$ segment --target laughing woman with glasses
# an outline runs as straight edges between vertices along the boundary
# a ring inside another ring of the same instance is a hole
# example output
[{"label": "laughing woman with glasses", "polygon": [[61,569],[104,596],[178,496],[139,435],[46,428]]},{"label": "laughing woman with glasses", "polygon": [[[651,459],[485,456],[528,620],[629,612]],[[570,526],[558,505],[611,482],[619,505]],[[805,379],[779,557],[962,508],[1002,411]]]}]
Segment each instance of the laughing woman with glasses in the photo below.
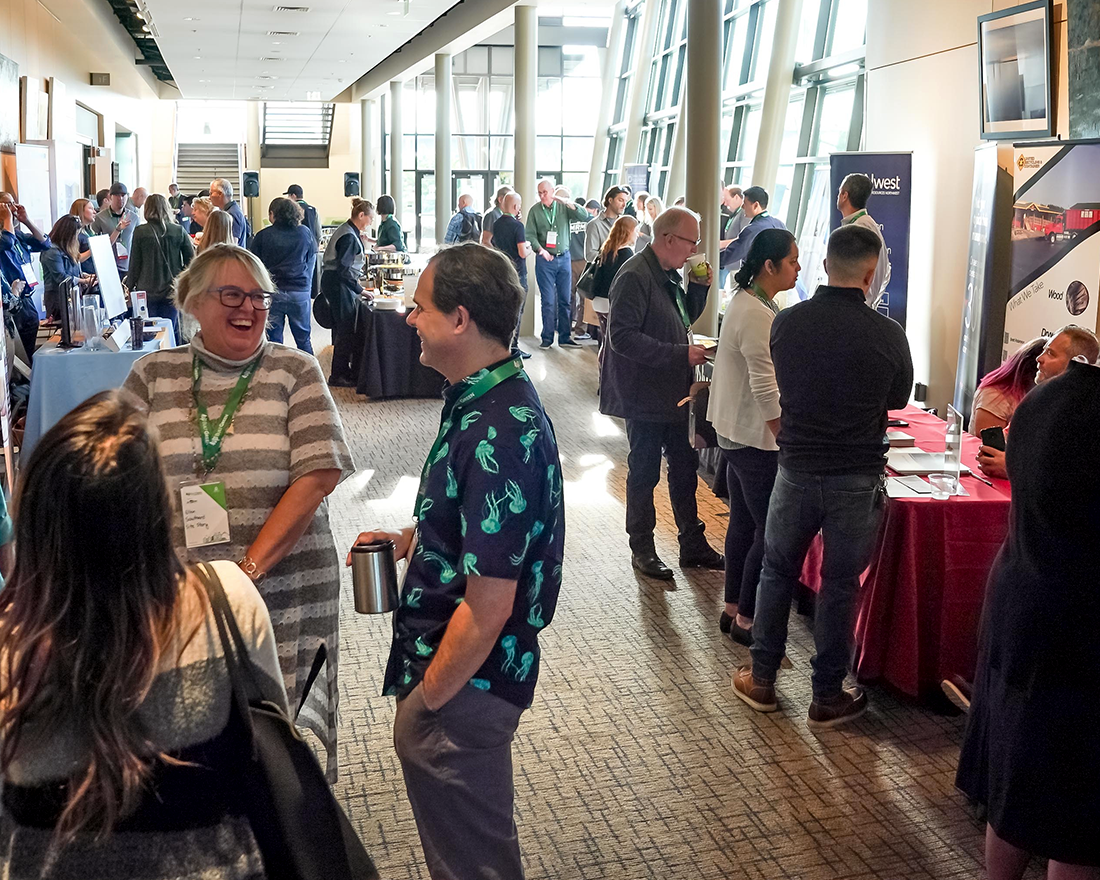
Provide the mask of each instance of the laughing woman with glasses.
[{"label": "laughing woman with glasses", "polygon": [[291,706],[296,705],[319,644],[328,646],[327,675],[318,679],[298,720],[319,735],[328,752],[328,778],[336,777],[337,643],[339,604],[339,567],[325,499],[354,469],[340,420],[315,357],[268,341],[264,335],[275,286],[259,258],[236,245],[217,245],[198,254],[176,283],[176,305],[201,326],[188,345],[150,354],[136,362],[124,386],[148,404],[150,423],[160,431],[162,456],[175,500],[173,543],[185,562],[232,558],[256,584],[271,613],[283,675]]}]

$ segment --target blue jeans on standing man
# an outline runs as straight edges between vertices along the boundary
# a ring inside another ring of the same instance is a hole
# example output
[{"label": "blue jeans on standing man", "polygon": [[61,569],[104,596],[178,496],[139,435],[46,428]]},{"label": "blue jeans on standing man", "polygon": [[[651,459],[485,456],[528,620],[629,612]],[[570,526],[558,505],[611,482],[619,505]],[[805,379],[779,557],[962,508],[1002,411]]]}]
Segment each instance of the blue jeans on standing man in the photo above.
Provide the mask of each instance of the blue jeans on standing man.
[{"label": "blue jeans on standing man", "polygon": [[862,572],[866,570],[876,545],[884,505],[883,476],[879,474],[816,475],[791,471],[780,465],[770,500],[766,525],[765,554],[753,624],[752,678],[773,684],[786,648],[790,608],[809,546],[820,529],[823,538],[822,585],[817,598],[814,622],[815,655],[812,661],[813,700],[827,703],[840,697],[851,658],[854,616]]},{"label": "blue jeans on standing man", "polygon": [[271,342],[282,343],[284,336],[284,318],[289,321],[291,332],[298,349],[313,355],[311,340],[311,293],[308,289],[301,291],[278,291],[274,296],[269,315],[269,323],[266,335]]},{"label": "blue jeans on standing man", "polygon": [[568,253],[556,255],[552,260],[546,260],[540,255],[535,258],[536,277],[541,299],[542,329],[541,340],[543,345],[551,345],[554,340],[555,326],[557,330],[559,343],[571,341],[572,309],[571,297],[572,269]]}]

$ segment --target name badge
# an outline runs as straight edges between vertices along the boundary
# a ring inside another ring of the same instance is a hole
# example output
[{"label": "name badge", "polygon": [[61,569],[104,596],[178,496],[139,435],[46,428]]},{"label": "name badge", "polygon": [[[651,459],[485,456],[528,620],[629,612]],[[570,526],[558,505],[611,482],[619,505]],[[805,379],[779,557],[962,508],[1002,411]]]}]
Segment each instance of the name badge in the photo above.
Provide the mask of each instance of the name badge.
[{"label": "name badge", "polygon": [[546,241],[546,248],[555,248],[557,243],[557,234],[556,230],[551,230],[547,232]]},{"label": "name badge", "polygon": [[124,244],[120,241],[116,241],[116,255],[118,259],[123,259],[128,256],[128,251]]},{"label": "name badge", "polygon": [[185,545],[189,549],[228,543],[230,539],[229,520],[224,481],[204,483],[190,483],[181,487],[181,505],[185,534]]},{"label": "name badge", "polygon": [[29,262],[21,264],[22,275],[28,286],[36,285],[38,281],[34,271],[33,264]]}]

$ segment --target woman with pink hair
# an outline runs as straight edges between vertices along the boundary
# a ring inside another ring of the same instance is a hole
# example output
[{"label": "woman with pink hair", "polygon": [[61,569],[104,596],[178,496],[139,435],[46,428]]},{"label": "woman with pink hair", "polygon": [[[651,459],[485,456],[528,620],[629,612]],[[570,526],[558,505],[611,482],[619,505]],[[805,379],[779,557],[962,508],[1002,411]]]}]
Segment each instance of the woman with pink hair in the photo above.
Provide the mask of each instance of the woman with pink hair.
[{"label": "woman with pink hair", "polygon": [[999,367],[983,377],[974,396],[969,429],[970,433],[980,437],[981,430],[991,427],[1007,427],[1017,406],[1027,393],[1035,386],[1038,369],[1037,358],[1043,351],[1048,339],[1040,337],[1024,344]]}]

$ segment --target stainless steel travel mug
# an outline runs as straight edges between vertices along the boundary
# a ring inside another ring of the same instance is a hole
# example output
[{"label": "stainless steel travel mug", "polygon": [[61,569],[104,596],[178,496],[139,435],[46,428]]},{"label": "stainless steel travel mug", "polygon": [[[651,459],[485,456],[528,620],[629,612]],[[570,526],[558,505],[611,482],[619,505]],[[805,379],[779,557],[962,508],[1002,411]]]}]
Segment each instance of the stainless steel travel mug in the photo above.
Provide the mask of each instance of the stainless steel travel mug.
[{"label": "stainless steel travel mug", "polygon": [[354,603],[356,612],[366,614],[381,614],[394,610],[398,604],[397,580],[394,542],[389,539],[369,544],[356,544],[351,550]]}]

